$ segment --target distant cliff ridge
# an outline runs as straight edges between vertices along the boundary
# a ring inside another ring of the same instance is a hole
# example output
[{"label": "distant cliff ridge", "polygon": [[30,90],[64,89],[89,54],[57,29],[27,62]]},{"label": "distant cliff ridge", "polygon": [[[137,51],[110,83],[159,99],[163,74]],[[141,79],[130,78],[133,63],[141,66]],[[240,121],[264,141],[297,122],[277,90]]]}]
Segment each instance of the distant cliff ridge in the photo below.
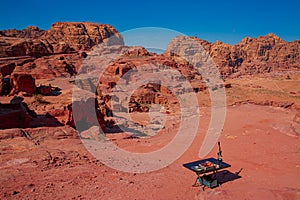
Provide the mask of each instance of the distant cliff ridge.
[{"label": "distant cliff ridge", "polygon": [[[247,74],[267,73],[275,71],[296,70],[300,70],[300,41],[298,40],[290,42],[286,42],[279,37],[271,33],[267,35],[256,38],[245,37],[240,43],[234,45],[230,45],[219,41],[212,43],[197,38],[193,38],[200,43],[206,51],[208,51],[211,57],[219,69],[223,77],[236,76]],[[170,41],[176,43],[180,42],[185,39],[183,36],[179,36]],[[168,54],[168,49],[165,53]]]},{"label": "distant cliff ridge", "polygon": [[34,56],[38,57],[55,53],[66,53],[81,50],[89,50],[91,47],[100,43],[104,40],[114,35],[119,39],[119,43],[123,45],[123,40],[121,36],[114,27],[104,24],[100,24],[84,22],[58,22],[53,24],[49,30],[42,30],[37,27],[31,26],[22,30],[6,30],[0,31],[0,57]]},{"label": "distant cliff ridge", "polygon": [[[58,22],[53,24],[49,30],[42,30],[34,26],[30,26],[22,30],[4,30],[0,31],[0,58],[27,56],[38,57],[55,54],[77,52],[80,50],[88,50],[92,47],[102,42],[106,39],[112,36],[116,37],[117,44],[124,44],[123,38],[115,28],[110,25],[85,22]],[[219,41],[212,43],[198,38],[192,37],[195,41],[199,42],[210,55],[218,67],[223,77],[233,77],[248,74],[253,74],[266,73],[280,71],[299,71],[300,67],[300,41],[287,42],[271,33],[257,38],[246,37],[239,43],[235,45],[230,45]],[[184,36],[178,36],[169,42],[181,42]],[[166,56],[173,56],[168,54],[168,50],[163,54]]]}]

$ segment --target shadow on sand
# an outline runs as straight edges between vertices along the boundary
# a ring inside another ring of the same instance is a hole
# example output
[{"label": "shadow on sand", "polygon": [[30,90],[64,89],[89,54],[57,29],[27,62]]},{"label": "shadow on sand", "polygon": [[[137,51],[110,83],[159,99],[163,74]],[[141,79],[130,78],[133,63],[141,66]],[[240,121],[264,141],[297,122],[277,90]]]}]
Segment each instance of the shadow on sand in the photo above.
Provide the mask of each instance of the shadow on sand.
[{"label": "shadow on sand", "polygon": [[241,168],[238,172],[233,173],[227,170],[223,170],[216,173],[216,177],[219,184],[222,185],[228,182],[233,181],[237,179],[241,178],[243,177],[239,175],[242,170]]},{"label": "shadow on sand", "polygon": [[123,133],[125,132],[130,133],[130,136],[129,136],[123,139],[128,139],[135,138],[144,137],[148,135],[138,130],[131,128],[126,127],[122,125],[115,125],[111,127],[107,127],[105,131],[105,134],[114,134]]}]

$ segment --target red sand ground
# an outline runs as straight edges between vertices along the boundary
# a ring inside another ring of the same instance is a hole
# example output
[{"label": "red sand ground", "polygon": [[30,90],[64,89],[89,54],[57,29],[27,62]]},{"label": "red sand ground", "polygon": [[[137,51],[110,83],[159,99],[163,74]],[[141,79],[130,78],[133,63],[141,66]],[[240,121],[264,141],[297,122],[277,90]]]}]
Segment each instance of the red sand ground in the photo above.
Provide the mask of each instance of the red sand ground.
[{"label": "red sand ground", "polygon": [[[225,126],[220,139],[222,145],[224,160],[233,166],[227,170],[234,173],[243,168],[240,174],[241,178],[226,182],[220,187],[203,191],[198,187],[191,187],[195,180],[195,174],[184,168],[181,164],[199,159],[197,155],[209,120],[209,115],[205,109],[203,111],[202,126],[193,144],[180,158],[170,166],[154,172],[143,174],[135,174],[125,173],[111,169],[103,165],[91,156],[84,147],[80,140],[71,135],[62,137],[58,134],[48,135],[45,129],[31,133],[32,139],[17,137],[0,140],[0,181],[1,199],[300,199],[300,184],[299,180],[300,164],[300,152],[299,137],[293,136],[296,134],[291,125],[296,111],[255,105],[241,105],[228,108]],[[155,149],[157,141],[169,141],[172,134],[164,133],[148,139],[122,139],[122,135],[110,135],[109,138],[117,137],[115,142],[121,147],[129,150],[134,146],[134,150],[147,147]],[[217,147],[206,157],[216,156]],[[49,128],[49,132],[54,132],[62,127]],[[220,175],[225,179],[229,177],[229,173]]]}]

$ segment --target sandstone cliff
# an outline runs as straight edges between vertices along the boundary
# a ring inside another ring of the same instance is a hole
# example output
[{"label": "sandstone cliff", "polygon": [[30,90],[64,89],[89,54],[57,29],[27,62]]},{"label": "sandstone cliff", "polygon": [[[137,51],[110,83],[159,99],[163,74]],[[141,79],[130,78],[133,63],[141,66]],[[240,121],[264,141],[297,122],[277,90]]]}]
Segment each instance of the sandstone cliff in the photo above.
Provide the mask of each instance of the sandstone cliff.
[{"label": "sandstone cliff", "polygon": [[[84,22],[58,22],[53,24],[49,30],[42,30],[37,27],[31,26],[22,30],[6,30],[0,31],[0,70],[3,76],[10,75],[13,71],[30,73],[36,78],[42,78],[64,76],[68,76],[65,68],[65,64],[58,54],[68,54],[70,55],[63,55],[67,63],[76,70],[80,65],[82,58],[79,51],[87,51],[96,45],[104,41],[108,38],[115,36],[114,41],[121,45],[124,43],[122,37],[115,28],[109,25]],[[199,42],[209,54],[218,67],[223,78],[236,77],[247,74],[248,75],[274,72],[293,71],[299,70],[300,46],[300,41],[287,42],[272,33],[267,35],[256,38],[245,37],[242,41],[235,45],[230,45],[219,41],[212,43],[194,37],[195,42]],[[170,42],[181,42],[182,37],[177,37]],[[170,56],[167,50],[164,56]],[[177,65],[181,62],[177,60]],[[189,69],[180,69],[184,71]],[[17,57],[19,59],[11,59]],[[70,53],[76,53],[71,55]]]},{"label": "sandstone cliff", "polygon": [[[199,42],[202,46],[209,54],[219,69],[224,79],[231,75],[232,77],[247,74],[254,74],[265,73],[289,70],[299,70],[300,66],[300,41],[287,42],[272,33],[265,36],[261,36],[257,38],[246,37],[242,41],[235,45],[231,45],[218,41],[212,43],[193,37],[195,42]],[[185,37],[180,36],[173,39],[170,43],[181,43]],[[171,55],[168,49],[164,55]]]},{"label": "sandstone cliff", "polygon": [[116,41],[121,44],[123,44],[123,40],[122,38],[115,28],[109,25],[84,22],[57,22],[52,25],[50,29],[45,31],[31,26],[23,30],[12,30],[0,31],[0,57],[7,57],[30,56],[39,57],[44,55],[48,55],[56,53],[66,53],[89,49],[93,46],[98,44],[110,37],[115,36]]}]

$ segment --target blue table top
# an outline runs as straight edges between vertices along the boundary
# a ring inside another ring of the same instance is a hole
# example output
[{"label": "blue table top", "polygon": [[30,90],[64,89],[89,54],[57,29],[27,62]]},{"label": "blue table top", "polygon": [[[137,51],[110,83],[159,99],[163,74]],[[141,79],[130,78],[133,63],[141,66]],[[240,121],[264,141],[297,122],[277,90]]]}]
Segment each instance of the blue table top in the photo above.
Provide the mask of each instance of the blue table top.
[{"label": "blue table top", "polygon": [[[231,165],[222,161],[220,161],[214,158],[206,158],[208,159],[204,159],[188,163],[183,164],[184,167],[188,169],[193,171],[198,174],[202,174],[214,171],[220,170],[226,168],[231,167]],[[213,167],[205,170],[200,168],[199,165],[199,164],[206,163],[208,161],[212,163],[218,167]]]}]

